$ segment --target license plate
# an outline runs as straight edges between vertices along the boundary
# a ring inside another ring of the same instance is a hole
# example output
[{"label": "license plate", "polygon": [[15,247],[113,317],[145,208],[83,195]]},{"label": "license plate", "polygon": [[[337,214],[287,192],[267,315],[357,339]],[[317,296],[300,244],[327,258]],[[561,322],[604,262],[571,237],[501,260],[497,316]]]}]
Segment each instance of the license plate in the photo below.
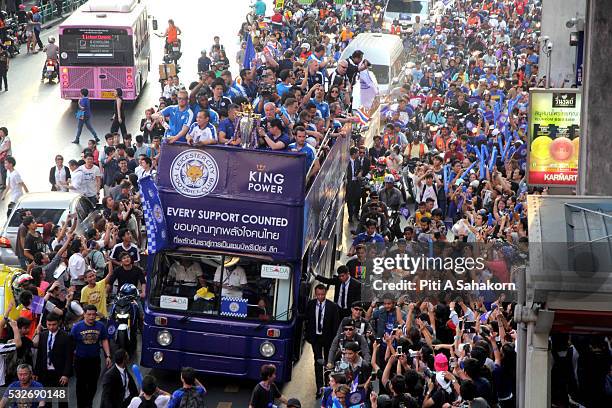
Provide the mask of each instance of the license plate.
[{"label": "license plate", "polygon": [[48,72],[51,72],[55,70],[56,69],[52,66],[47,66],[46,69]]},{"label": "license plate", "polygon": [[10,46],[12,44],[11,41],[5,41],[4,44],[6,46]]},{"label": "license plate", "polygon": [[105,91],[101,92],[101,97],[105,99],[113,99],[115,96],[115,92],[113,91]]},{"label": "license plate", "polygon": [[179,50],[179,48],[178,47],[174,47],[172,48],[174,52],[178,52]]},{"label": "license plate", "polygon": [[399,20],[405,20],[409,21],[411,20],[411,16],[408,14],[400,14],[399,16]]}]

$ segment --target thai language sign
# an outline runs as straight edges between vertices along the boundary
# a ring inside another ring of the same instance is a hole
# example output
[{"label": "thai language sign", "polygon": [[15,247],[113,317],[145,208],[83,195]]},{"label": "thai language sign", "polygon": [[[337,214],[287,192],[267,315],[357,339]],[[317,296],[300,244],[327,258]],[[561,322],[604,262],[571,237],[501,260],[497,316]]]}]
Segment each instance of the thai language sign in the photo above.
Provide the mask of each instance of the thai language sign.
[{"label": "thai language sign", "polygon": [[581,95],[576,89],[532,89],[530,95],[528,184],[532,185],[563,186],[574,186],[577,180],[578,168]]}]

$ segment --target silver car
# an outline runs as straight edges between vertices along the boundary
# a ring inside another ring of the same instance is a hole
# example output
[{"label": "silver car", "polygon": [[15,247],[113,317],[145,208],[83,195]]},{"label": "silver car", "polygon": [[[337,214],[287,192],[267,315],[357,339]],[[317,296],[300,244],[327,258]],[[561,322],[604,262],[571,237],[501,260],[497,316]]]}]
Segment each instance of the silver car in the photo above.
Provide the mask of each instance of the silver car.
[{"label": "silver car", "polygon": [[25,194],[17,201],[0,234],[0,263],[11,266],[19,266],[19,261],[17,256],[14,251],[16,247],[16,242],[18,229],[22,221],[21,215],[21,211],[26,209],[31,211],[35,221],[37,222],[38,229],[41,233],[45,223],[50,222],[56,225],[64,221],[69,213],[76,213],[79,224],[83,223],[94,211],[94,207],[90,201],[81,194],[69,192],[42,192],[38,193],[31,193]]}]

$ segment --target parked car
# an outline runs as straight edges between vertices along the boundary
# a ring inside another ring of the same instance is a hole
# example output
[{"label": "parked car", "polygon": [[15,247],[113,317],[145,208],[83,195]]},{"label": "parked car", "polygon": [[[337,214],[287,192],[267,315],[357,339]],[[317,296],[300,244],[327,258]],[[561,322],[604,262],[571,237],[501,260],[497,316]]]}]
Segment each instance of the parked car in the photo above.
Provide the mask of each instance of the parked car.
[{"label": "parked car", "polygon": [[21,211],[25,209],[30,210],[37,224],[40,233],[45,223],[50,222],[58,224],[65,220],[69,213],[76,213],[79,224],[89,222],[87,221],[93,217],[94,207],[90,201],[81,194],[69,192],[41,192],[39,193],[29,193],[24,195],[17,201],[0,234],[0,263],[10,266],[19,266],[19,261],[14,251],[16,246],[17,232],[22,220],[21,217]]}]

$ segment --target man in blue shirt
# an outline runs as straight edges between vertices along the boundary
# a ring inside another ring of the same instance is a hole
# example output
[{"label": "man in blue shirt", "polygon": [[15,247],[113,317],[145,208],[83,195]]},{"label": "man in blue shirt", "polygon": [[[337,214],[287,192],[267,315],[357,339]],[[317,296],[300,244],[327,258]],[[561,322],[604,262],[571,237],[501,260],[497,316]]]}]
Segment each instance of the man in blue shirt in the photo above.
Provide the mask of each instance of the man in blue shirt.
[{"label": "man in blue shirt", "polygon": [[280,119],[274,119],[270,121],[268,133],[266,133],[262,127],[258,128],[259,142],[259,148],[269,150],[281,150],[279,151],[287,150],[290,143],[290,138],[284,131],[284,127]]},{"label": "man in blue shirt", "polygon": [[240,146],[241,142],[241,135],[238,133],[236,133],[236,128],[235,123],[239,106],[235,104],[231,104],[228,109],[228,117],[222,120],[219,124],[218,129],[219,143],[224,144],[235,146]]},{"label": "man in blue shirt", "polygon": [[43,384],[32,379],[32,367],[28,364],[20,364],[17,368],[17,374],[18,380],[11,383],[5,391],[1,401],[0,402],[0,406],[5,407],[38,407],[43,400],[38,398],[32,398],[33,402],[29,403],[19,403],[13,401],[11,405],[7,405],[14,395],[11,393],[17,390],[23,391],[26,390],[31,390],[39,388],[43,388]]},{"label": "man in blue shirt", "polygon": [[357,245],[362,244],[375,243],[379,247],[384,246],[385,242],[384,237],[377,232],[377,226],[376,222],[372,220],[368,220],[366,223],[366,231],[357,235],[353,241],[352,245],[349,251],[349,255],[355,254],[355,249]]},{"label": "man in blue shirt", "polygon": [[316,107],[318,112],[319,112],[321,117],[326,120],[326,125],[328,124],[329,114],[329,107],[328,103],[324,100],[325,92],[324,88],[321,86],[315,90],[315,97],[310,100]]},{"label": "man in blue shirt", "polygon": [[267,7],[264,1],[262,0],[257,0],[254,5],[254,10],[256,15],[261,17],[265,16],[266,8]]},{"label": "man in blue shirt", "polygon": [[161,116],[164,117],[169,116],[169,121],[166,129],[165,136],[167,143],[171,144],[177,141],[187,142],[186,141],[185,137],[194,118],[193,112],[188,105],[188,93],[184,90],[178,91],[178,105],[172,105],[165,108],[152,116],[154,120]]},{"label": "man in blue shirt", "polygon": [[193,112],[194,118],[197,118],[197,115],[200,110],[206,110],[209,114],[210,118],[210,122],[215,126],[219,124],[219,115],[213,110],[209,108],[208,101],[208,95],[204,92],[200,92],[196,97],[196,102],[190,104],[190,108]]},{"label": "man in blue shirt", "polygon": [[84,319],[73,326],[70,334],[74,342],[75,348],[74,367],[75,365],[77,404],[80,407],[91,407],[96,393],[97,385],[100,374],[100,348],[103,348],[105,356],[105,367],[110,368],[112,364],[109,342],[106,328],[104,324],[96,320],[97,314],[97,309],[95,305],[88,304],[83,307],[84,313]]},{"label": "man in blue shirt", "polygon": [[177,408],[181,406],[181,401],[185,398],[198,402],[197,406],[204,406],[204,397],[207,392],[204,386],[197,380],[195,370],[189,367],[186,367],[181,370],[181,377],[182,387],[172,393],[172,397],[168,403],[167,408]]},{"label": "man in blue shirt", "polygon": [[319,168],[319,163],[316,159],[316,153],[315,149],[306,142],[306,132],[305,128],[301,126],[297,126],[294,130],[295,142],[289,145],[289,150],[293,152],[298,152],[306,154],[306,171],[308,171],[314,163],[311,173],[306,175],[307,180],[311,174],[316,174]]}]

